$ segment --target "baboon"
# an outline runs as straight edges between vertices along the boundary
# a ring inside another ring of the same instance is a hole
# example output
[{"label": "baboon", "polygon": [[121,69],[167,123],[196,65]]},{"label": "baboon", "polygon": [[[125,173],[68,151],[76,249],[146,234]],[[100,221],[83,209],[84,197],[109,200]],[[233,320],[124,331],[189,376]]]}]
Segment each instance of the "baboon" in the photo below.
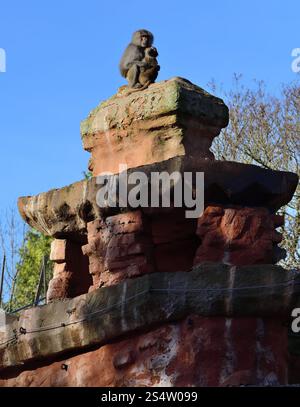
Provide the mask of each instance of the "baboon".
[{"label": "baboon", "polygon": [[144,89],[145,88],[155,81],[158,75],[158,71],[160,70],[160,66],[158,64],[157,59],[158,53],[156,48],[154,47],[150,47],[145,49],[145,56],[143,61],[147,63],[147,68],[143,67],[140,68],[140,72],[138,80]]},{"label": "baboon", "polygon": [[[142,29],[135,32],[132,37],[132,42],[127,47],[122,57],[119,65],[121,74],[124,77],[128,80],[128,85],[130,88],[139,89],[155,81],[159,70],[159,65],[157,64],[156,57],[158,54],[156,48],[152,47],[154,38],[152,33],[147,30]],[[141,72],[143,75],[142,79],[145,83],[141,85],[140,78]],[[146,57],[146,49],[149,49]],[[147,62],[147,58],[151,63]],[[155,67],[153,62],[155,59]],[[156,54],[156,56],[152,56]]]}]

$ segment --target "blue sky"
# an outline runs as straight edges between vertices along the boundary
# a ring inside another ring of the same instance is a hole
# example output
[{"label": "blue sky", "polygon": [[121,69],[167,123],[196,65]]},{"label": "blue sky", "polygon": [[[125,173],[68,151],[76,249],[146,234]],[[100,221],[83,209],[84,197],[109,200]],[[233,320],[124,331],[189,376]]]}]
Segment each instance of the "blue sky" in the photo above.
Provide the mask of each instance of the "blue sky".
[{"label": "blue sky", "polygon": [[142,27],[154,32],[161,68],[158,81],[180,75],[205,88],[212,78],[229,88],[232,82],[233,73],[242,73],[247,83],[251,84],[254,78],[265,80],[270,91],[277,92],[281,84],[297,79],[291,68],[291,50],[300,46],[299,26],[300,0],[255,0],[249,1],[235,0],[185,1],[153,0],[149,3],[140,1],[126,1],[76,0],[28,1],[0,0],[0,48],[5,49],[7,57],[7,73],[0,73],[0,121],[1,155],[0,165],[1,189],[0,212],[15,203],[18,196],[34,194],[71,183],[82,178],[82,172],[86,169],[89,155],[82,149],[79,131],[80,121],[101,101],[112,95],[124,82],[118,71],[119,59],[133,32]]}]

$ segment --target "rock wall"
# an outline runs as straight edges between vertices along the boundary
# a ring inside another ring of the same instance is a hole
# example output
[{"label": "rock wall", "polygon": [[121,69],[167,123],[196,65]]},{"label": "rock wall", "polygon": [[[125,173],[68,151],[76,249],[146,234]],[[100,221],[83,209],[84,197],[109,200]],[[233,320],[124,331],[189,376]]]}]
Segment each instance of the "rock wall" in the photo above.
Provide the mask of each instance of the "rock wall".
[{"label": "rock wall", "polygon": [[[21,197],[18,203],[21,216],[30,226],[54,238],[50,256],[54,263],[54,273],[47,295],[49,304],[24,311],[10,319],[0,337],[0,386],[238,386],[242,384],[267,385],[286,384],[297,377],[299,364],[293,359],[289,369],[287,326],[292,309],[299,304],[299,272],[286,270],[273,265],[286,254],[278,245],[283,237],[277,230],[285,220],[275,212],[290,201],[298,183],[297,175],[283,171],[271,171],[251,165],[215,160],[209,149],[213,140],[228,123],[228,109],[222,100],[181,78],[174,78],[130,95],[120,92],[98,106],[80,126],[84,148],[91,153],[90,168],[94,176],[90,179],[31,197]],[[169,207],[134,204],[118,199],[122,181],[129,193],[136,187],[127,180],[137,171],[144,176],[149,193],[158,185],[153,173],[177,174],[182,180],[187,172],[193,175],[189,188],[194,197],[200,191],[194,174],[204,173],[204,212],[195,218],[186,217],[187,203],[182,195],[182,208],[175,204],[174,183],[158,193],[159,200],[166,193],[171,195]],[[116,202],[112,207],[107,199],[100,207],[98,199],[99,185],[97,175],[106,171],[108,185],[116,186]],[[125,178],[120,164],[129,168]]]},{"label": "rock wall", "polygon": [[221,99],[215,97],[188,81],[180,78],[173,79],[152,85],[143,92],[137,92],[125,97],[119,93],[98,106],[81,125],[81,132],[84,149],[92,153],[89,168],[95,175],[109,171],[114,173],[119,172],[119,163],[125,164],[130,168],[166,160],[173,157],[185,155],[189,156],[213,158],[213,154],[209,150],[214,138],[219,135],[221,128],[226,127],[228,123],[228,109]]},{"label": "rock wall", "polygon": [[62,359],[47,366],[38,367],[33,370],[24,371],[15,378],[0,381],[0,386],[51,387],[73,386],[90,387],[191,386],[206,386],[275,385],[287,383],[287,338],[278,324],[277,319],[234,318],[236,319],[207,318],[196,315],[191,315],[178,323],[166,324],[148,333],[137,333],[133,337],[103,346],[96,350],[72,357]]},{"label": "rock wall", "polygon": [[207,264],[194,268],[191,272],[152,273],[93,291],[70,300],[60,301],[23,311],[8,324],[5,333],[0,340],[7,345],[0,348],[0,385],[5,386],[67,386],[115,386],[166,385],[170,386],[231,385],[249,384],[266,385],[287,384],[288,378],[286,323],[293,307],[299,306],[299,287],[300,275],[285,270],[277,266],[263,265],[237,267],[218,264]]}]

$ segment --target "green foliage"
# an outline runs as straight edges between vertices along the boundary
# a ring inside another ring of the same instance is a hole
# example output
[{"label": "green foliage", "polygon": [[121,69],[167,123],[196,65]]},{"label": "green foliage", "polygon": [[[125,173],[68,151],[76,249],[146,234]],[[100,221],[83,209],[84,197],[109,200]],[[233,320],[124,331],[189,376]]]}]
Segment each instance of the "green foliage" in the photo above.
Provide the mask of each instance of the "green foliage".
[{"label": "green foliage", "polygon": [[[15,309],[24,306],[33,302],[39,281],[39,277],[43,258],[45,255],[46,277],[47,287],[52,275],[52,265],[49,260],[50,250],[51,238],[43,235],[31,229],[29,229],[26,234],[25,238],[19,252],[19,260],[16,266],[16,273],[14,281],[14,286],[12,289],[12,296],[10,306],[11,309]],[[40,297],[44,296],[43,290]]]},{"label": "green foliage", "polygon": [[[263,82],[257,82],[253,89],[243,85],[240,76],[235,76],[233,89],[227,93],[217,89],[215,83],[211,84],[215,94],[223,96],[229,107],[230,113],[230,123],[214,141],[213,149],[216,159],[220,160],[237,161],[248,164],[255,164],[267,169],[289,171],[296,173],[300,176],[300,85],[295,82],[282,86],[279,96],[269,95]],[[285,223],[280,230],[283,234],[283,240],[280,246],[287,250],[287,259],[280,261],[281,265],[287,268],[299,268],[300,264],[300,183],[292,199],[287,205],[280,209],[278,213],[284,215]]]},{"label": "green foliage", "polygon": [[82,173],[84,177],[85,180],[88,180],[92,178],[93,176],[91,171],[83,171]]}]

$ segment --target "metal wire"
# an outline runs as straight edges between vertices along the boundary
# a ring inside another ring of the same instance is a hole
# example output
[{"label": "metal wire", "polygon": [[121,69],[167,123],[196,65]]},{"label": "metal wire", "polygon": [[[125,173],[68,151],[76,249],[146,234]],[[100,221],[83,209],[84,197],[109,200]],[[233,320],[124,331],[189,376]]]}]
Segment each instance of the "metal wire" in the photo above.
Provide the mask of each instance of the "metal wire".
[{"label": "metal wire", "polygon": [[63,322],[59,324],[54,325],[50,325],[30,330],[26,330],[24,327],[20,327],[20,332],[15,334],[4,342],[0,343],[0,346],[4,346],[11,342],[16,341],[22,335],[41,332],[51,330],[62,328],[84,322],[93,318],[90,317],[97,314],[97,318],[101,315],[114,308],[121,306],[134,299],[147,293],[154,292],[185,292],[222,291],[229,292],[237,290],[265,289],[273,289],[274,287],[287,286],[292,286],[300,285],[300,282],[295,279],[291,279],[280,283],[268,285],[258,285],[239,287],[234,287],[230,288],[226,287],[214,288],[186,289],[182,288],[150,288],[125,299],[125,301],[120,301],[112,305],[90,313],[86,316],[80,319],[74,321],[68,322]]},{"label": "metal wire", "polygon": [[214,291],[232,291],[239,290],[258,289],[271,288],[280,286],[299,285],[300,283],[300,279],[299,282],[295,283],[295,279],[291,279],[293,280],[287,280],[286,282],[282,283],[275,284],[269,285],[259,285],[251,286],[235,287],[229,288],[231,287],[209,288],[190,289],[184,290],[186,289],[179,288],[157,289],[151,289],[151,291],[178,291],[193,292]]}]

